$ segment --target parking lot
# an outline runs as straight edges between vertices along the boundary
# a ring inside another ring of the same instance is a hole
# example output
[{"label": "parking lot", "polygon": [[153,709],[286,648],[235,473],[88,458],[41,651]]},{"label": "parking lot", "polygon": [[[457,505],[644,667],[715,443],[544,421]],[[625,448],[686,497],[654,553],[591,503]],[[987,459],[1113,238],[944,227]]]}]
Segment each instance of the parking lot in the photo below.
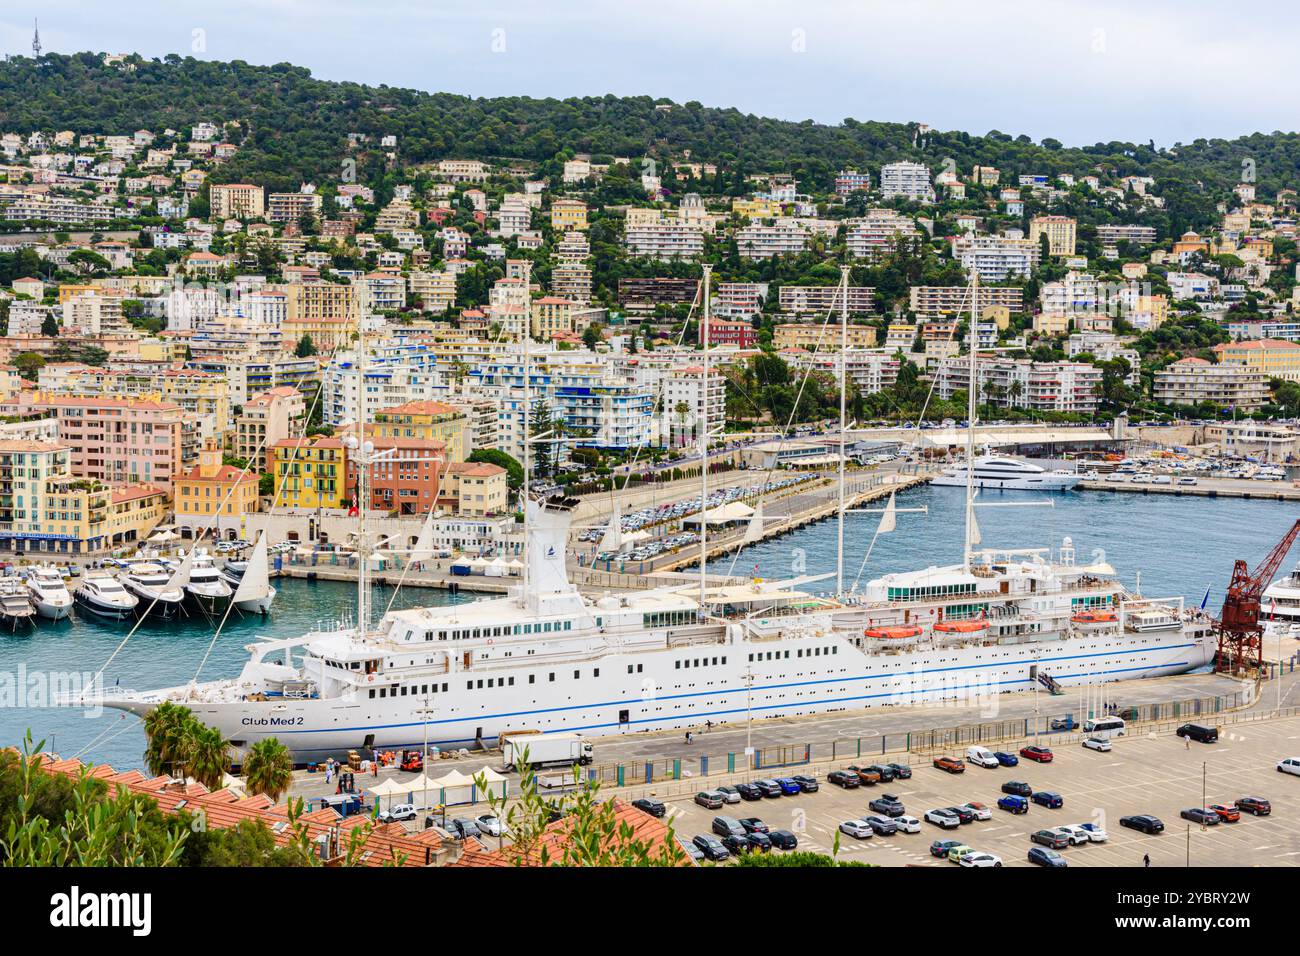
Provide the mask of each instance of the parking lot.
[{"label": "parking lot", "polygon": [[[1117,737],[1110,752],[1093,752],[1076,743],[1054,747],[1054,761],[1044,765],[1021,759],[1019,766],[985,770],[968,764],[964,774],[950,774],[931,767],[930,761],[893,755],[884,759],[911,763],[912,779],[845,790],[826,782],[824,773],[818,773],[820,792],[748,801],[711,811],[694,804],[691,792],[662,797],[677,832],[688,843],[696,834],[708,834],[714,816],[759,817],[772,829],[789,829],[799,837],[799,849],[830,853],[840,821],[871,815],[867,803],[886,791],[900,798],[908,815],[921,819],[927,810],[975,801],[992,808],[992,818],[947,830],[923,821],[920,834],[899,833],[860,840],[840,834],[840,858],[887,866],[952,866],[928,853],[932,840],[953,839],[1000,858],[1006,866],[1028,866],[1029,835],[1039,829],[1092,822],[1107,830],[1107,842],[1083,844],[1059,850],[1071,866],[1141,866],[1146,853],[1154,866],[1300,866],[1300,777],[1276,772],[1277,760],[1300,755],[1300,717],[1225,725],[1218,744],[1189,743],[1173,735]],[[1240,821],[1203,828],[1180,818],[1183,809],[1218,803],[1229,804],[1246,795],[1269,799],[1273,814],[1261,818],[1243,813]],[[1024,781],[1036,791],[1051,790],[1064,796],[1063,808],[1049,809],[1031,803],[1028,813],[1015,816],[996,807],[1003,782]],[[1122,815],[1153,814],[1165,824],[1164,833],[1150,836],[1119,826]]]}]

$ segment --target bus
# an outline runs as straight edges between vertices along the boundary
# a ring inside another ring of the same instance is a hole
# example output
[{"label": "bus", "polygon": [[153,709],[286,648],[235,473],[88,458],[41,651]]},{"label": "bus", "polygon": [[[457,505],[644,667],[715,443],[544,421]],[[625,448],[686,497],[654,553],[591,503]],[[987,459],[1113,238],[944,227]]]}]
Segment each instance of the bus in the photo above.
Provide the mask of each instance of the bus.
[{"label": "bus", "polygon": [[1115,716],[1106,716],[1087,720],[1083,728],[1085,736],[1107,739],[1126,734],[1126,724],[1122,718]]}]

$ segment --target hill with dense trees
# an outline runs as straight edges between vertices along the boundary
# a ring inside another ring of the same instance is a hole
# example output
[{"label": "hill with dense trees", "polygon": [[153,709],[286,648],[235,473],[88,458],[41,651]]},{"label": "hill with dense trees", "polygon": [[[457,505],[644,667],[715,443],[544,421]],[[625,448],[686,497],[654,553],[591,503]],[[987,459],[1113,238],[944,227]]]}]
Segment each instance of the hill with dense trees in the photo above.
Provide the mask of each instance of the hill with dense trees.
[{"label": "hill with dense trees", "polygon": [[[149,60],[134,56],[126,65],[104,66],[100,53],[12,58],[0,65],[0,129],[7,131],[58,130],[99,133],[187,127],[196,122],[239,123],[243,136],[240,153],[220,170],[220,181],[252,180],[274,189],[294,189],[301,181],[335,177],[347,152],[347,134],[398,135],[401,162],[418,163],[447,157],[524,160],[549,165],[571,153],[680,159],[683,152],[721,166],[714,191],[740,193],[747,173],[792,172],[808,192],[828,190],[839,168],[877,169],[883,163],[910,157],[940,170],[950,158],[962,174],[978,163],[1002,169],[1004,183],[1023,173],[1091,173],[1099,167],[1116,175],[1150,175],[1157,180],[1152,192],[1165,197],[1166,234],[1210,221],[1219,196],[1241,178],[1244,161],[1253,161],[1261,196],[1300,180],[1300,134],[1257,134],[1232,140],[1201,140],[1169,148],[1115,141],[1079,148],[992,131],[981,136],[959,131],[920,133],[915,125],[847,119],[835,126],[758,117],[738,111],[639,97],[594,96],[560,100],[523,97],[481,98],[315,79],[307,69],[287,64],[266,66],[171,57]],[[382,176],[384,156],[364,153],[361,180]]]}]

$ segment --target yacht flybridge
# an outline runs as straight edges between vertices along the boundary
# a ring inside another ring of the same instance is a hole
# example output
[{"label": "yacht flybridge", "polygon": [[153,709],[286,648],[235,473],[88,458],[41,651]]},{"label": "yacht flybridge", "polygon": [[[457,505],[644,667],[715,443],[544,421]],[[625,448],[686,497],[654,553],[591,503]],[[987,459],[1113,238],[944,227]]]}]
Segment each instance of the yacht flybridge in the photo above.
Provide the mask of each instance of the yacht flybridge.
[{"label": "yacht flybridge", "polygon": [[[357,515],[358,586],[356,624],[253,645],[238,677],[139,692],[113,689],[94,702],[143,715],[163,701],[183,703],[200,721],[219,729],[241,755],[263,738],[276,737],[303,763],[356,749],[475,745],[513,730],[610,735],[694,727],[740,719],[814,714],[888,704],[968,699],[973,695],[1032,689],[1039,683],[1082,684],[1179,673],[1207,664],[1215,650],[1210,620],[1178,599],[1152,600],[1128,593],[1105,562],[1078,564],[1069,538],[1058,549],[978,550],[974,475],[968,471],[965,539],[961,564],[879,576],[862,593],[844,587],[845,495],[842,463],[835,597],[817,596],[810,587],[823,577],[768,582],[707,574],[707,525],[702,523],[700,581],[595,597],[582,594],[567,577],[567,538],[576,499],[523,499],[525,558],[521,582],[506,596],[463,605],[390,611],[371,625],[366,508]],[[370,466],[382,457],[363,438],[355,442],[360,501],[367,501]],[[709,369],[709,269],[702,282],[704,375]],[[524,337],[524,434],[532,435],[528,422],[529,342]],[[876,533],[894,530],[893,498]],[[529,475],[530,446],[541,437],[524,441],[524,472]],[[700,428],[702,454],[711,435],[706,417]],[[841,404],[841,447],[848,426]],[[700,475],[706,501],[709,468]]]}]

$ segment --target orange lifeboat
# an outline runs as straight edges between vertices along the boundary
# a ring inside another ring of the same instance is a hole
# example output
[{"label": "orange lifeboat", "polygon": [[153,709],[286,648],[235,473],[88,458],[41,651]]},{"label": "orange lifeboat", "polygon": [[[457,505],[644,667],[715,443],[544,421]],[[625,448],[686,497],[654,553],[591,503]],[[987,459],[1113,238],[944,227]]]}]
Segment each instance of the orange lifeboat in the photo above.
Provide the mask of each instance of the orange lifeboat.
[{"label": "orange lifeboat", "polygon": [[963,621],[946,621],[935,624],[933,629],[937,632],[951,634],[970,634],[982,632],[988,630],[988,622],[981,620],[965,620]]},{"label": "orange lifeboat", "polygon": [[922,632],[922,627],[913,625],[899,625],[870,628],[864,630],[864,637],[891,640],[907,639],[919,636]]},{"label": "orange lifeboat", "polygon": [[1085,625],[1094,624],[1103,624],[1117,622],[1117,616],[1114,612],[1099,610],[1097,611],[1084,611],[1077,613],[1072,616],[1072,622]]}]

